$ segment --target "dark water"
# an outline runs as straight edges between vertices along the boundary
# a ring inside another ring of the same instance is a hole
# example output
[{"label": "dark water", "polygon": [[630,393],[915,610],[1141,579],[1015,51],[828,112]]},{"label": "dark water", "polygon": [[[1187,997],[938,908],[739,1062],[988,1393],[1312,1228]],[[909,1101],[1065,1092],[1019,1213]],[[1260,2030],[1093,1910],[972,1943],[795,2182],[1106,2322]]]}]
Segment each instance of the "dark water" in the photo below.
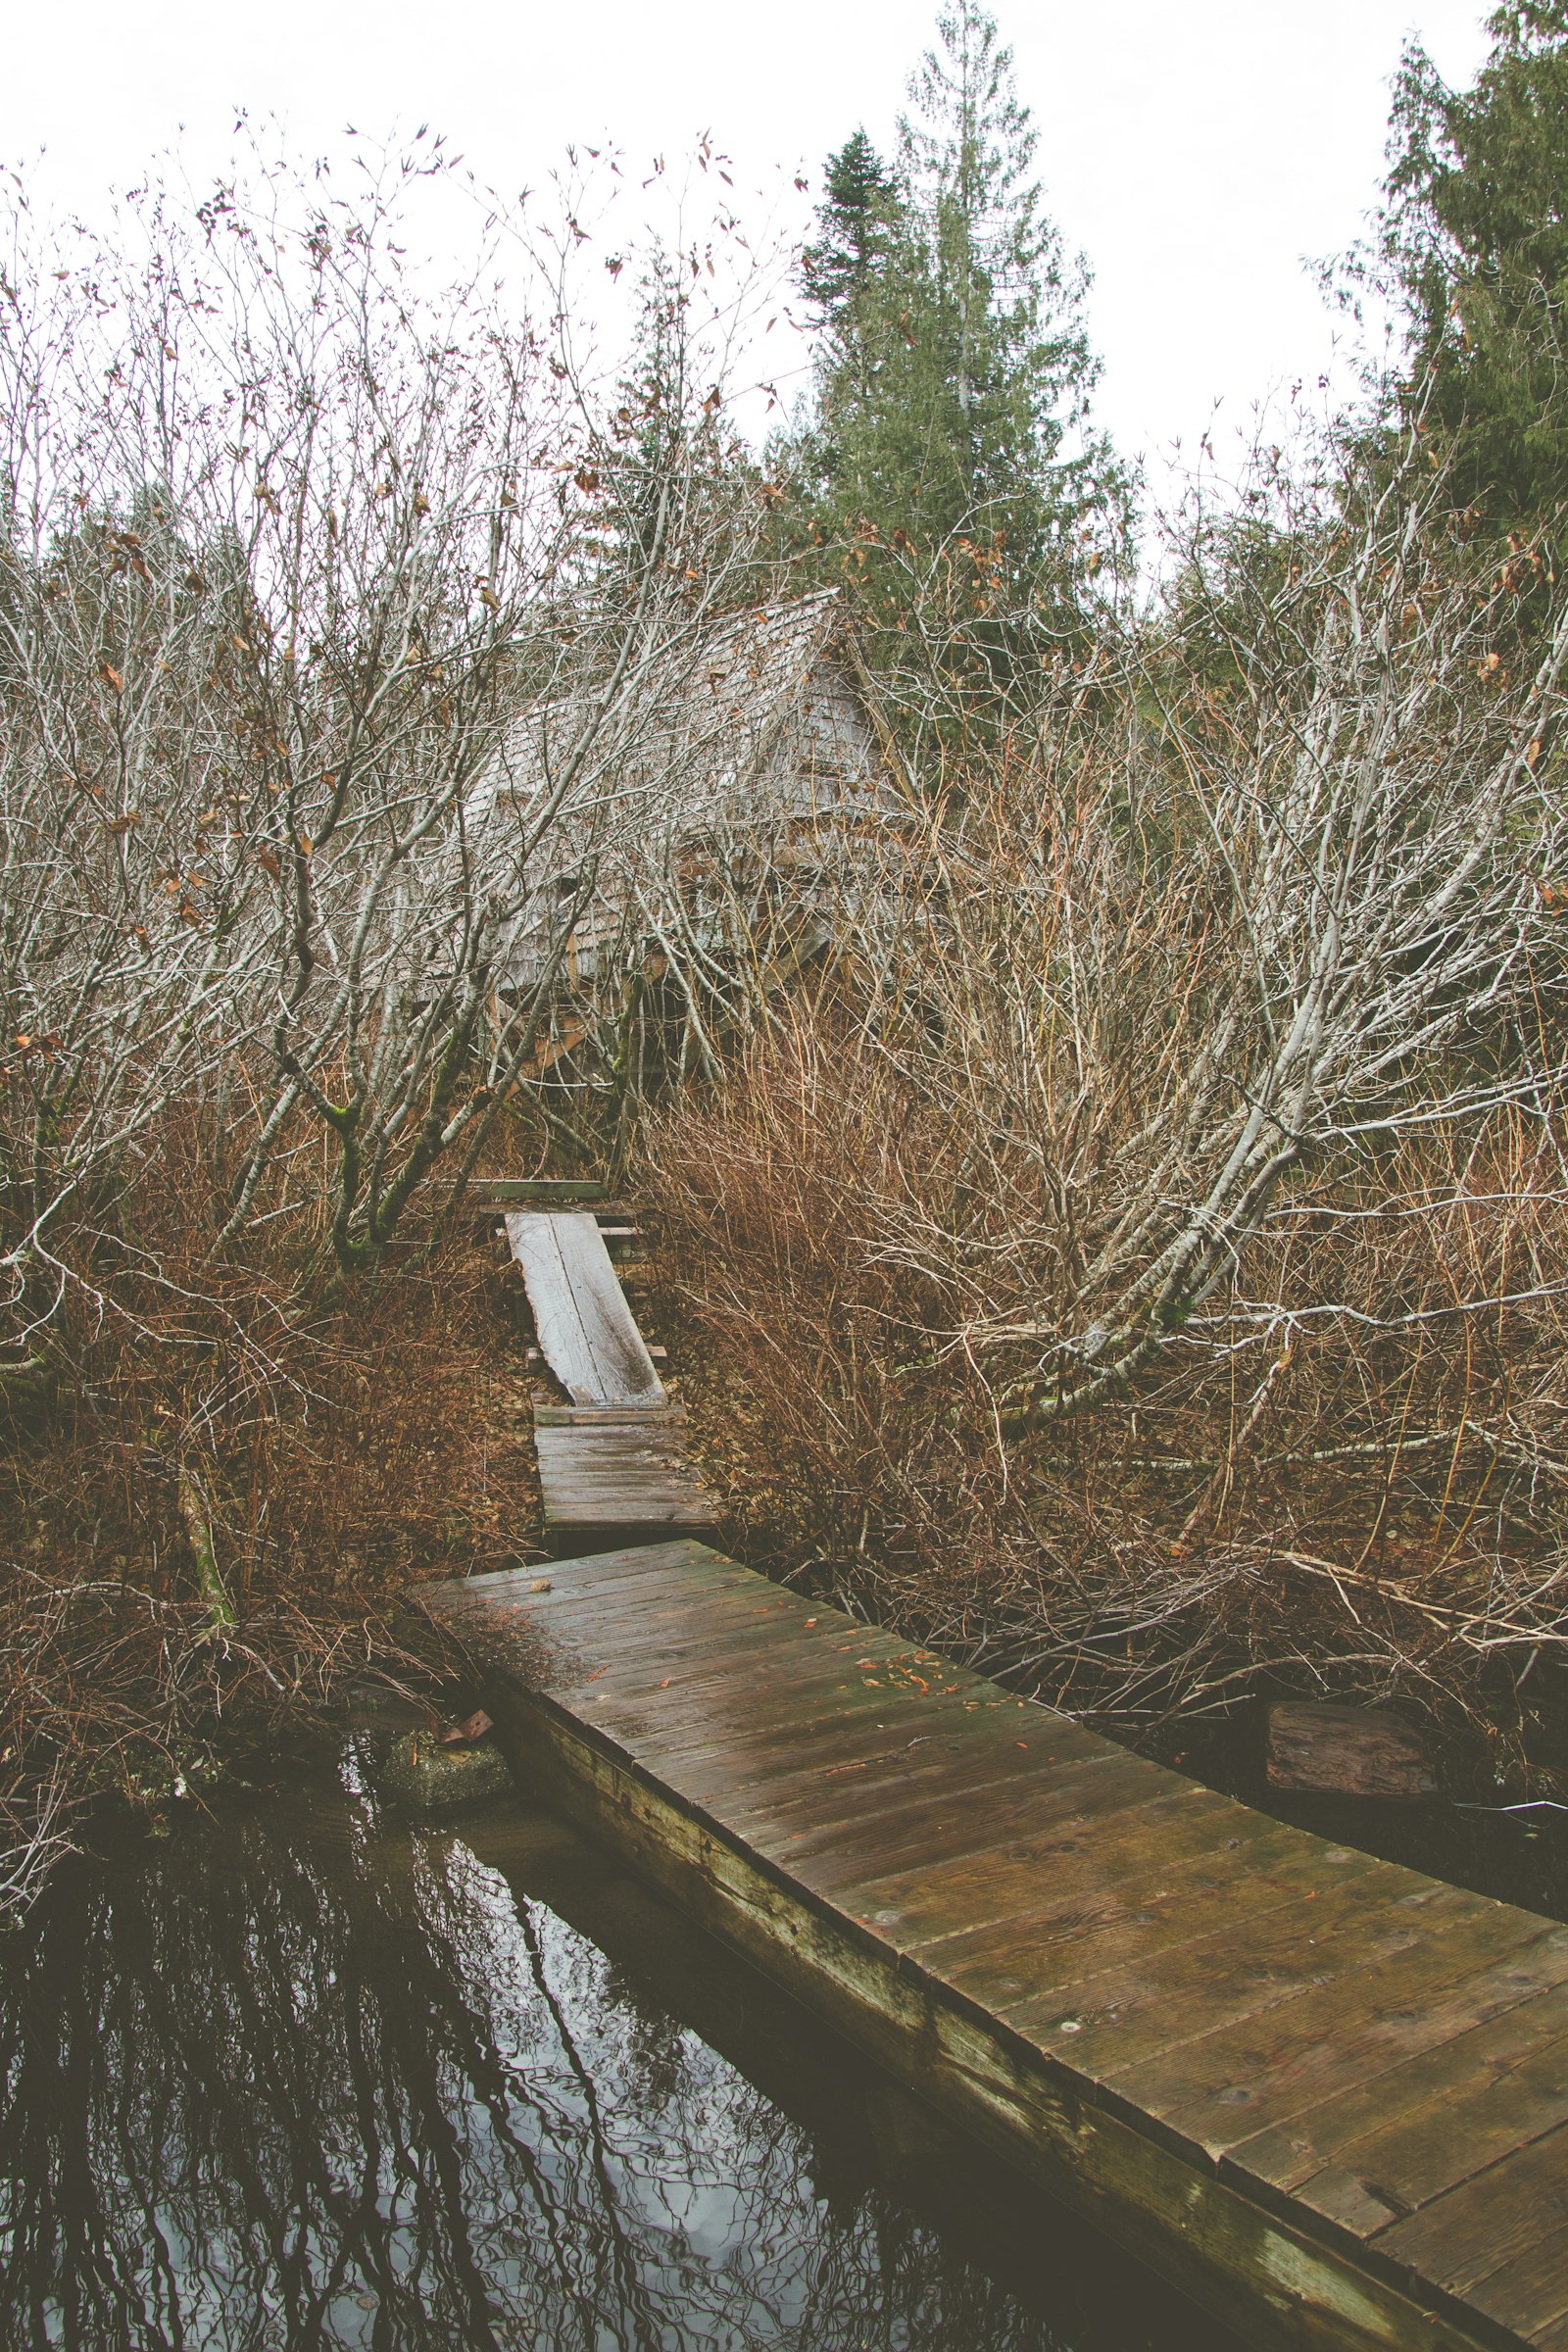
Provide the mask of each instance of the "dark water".
[{"label": "dark water", "polygon": [[165,1838],[122,1840],[67,1868],[22,1934],[0,1946],[0,2346],[81,2351],[354,2346],[388,2352],[562,2346],[564,2352],[1046,2352],[1220,2346],[1223,2334],[974,2150],[563,1823],[519,1799],[485,1807],[450,1829],[411,1829],[368,1798],[352,1742],[340,1768],[205,1814],[186,1805]]}]

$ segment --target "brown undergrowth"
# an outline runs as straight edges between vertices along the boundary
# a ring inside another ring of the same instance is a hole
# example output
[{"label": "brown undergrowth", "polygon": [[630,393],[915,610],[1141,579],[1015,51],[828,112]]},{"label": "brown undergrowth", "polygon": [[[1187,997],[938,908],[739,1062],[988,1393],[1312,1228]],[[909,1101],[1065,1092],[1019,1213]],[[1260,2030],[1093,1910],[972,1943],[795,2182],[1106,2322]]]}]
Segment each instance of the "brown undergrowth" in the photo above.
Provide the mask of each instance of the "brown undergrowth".
[{"label": "brown undergrowth", "polygon": [[1061,1239],[1030,1154],[990,1153],[984,1192],[964,1188],[975,1139],[875,1041],[816,1022],[772,1039],[725,1088],[674,1107],[650,1137],[667,1307],[686,1332],[686,1392],[710,1474],[727,1495],[736,1539],[756,1560],[1125,1733],[1152,1735],[1177,1715],[1217,1715],[1267,1692],[1399,1699],[1448,1729],[1479,1777],[1556,1785],[1563,1603],[1568,1333],[1558,1294],[1568,1244],[1553,1132],[1502,1110],[1463,1142],[1416,1137],[1334,1179],[1305,1175],[1280,1199],[1234,1278],[1121,1390],[1024,1437],[1004,1433],[1002,1400],[1036,1362],[1061,1285]]},{"label": "brown undergrowth", "polygon": [[526,1401],[498,1342],[493,1271],[467,1230],[418,1231],[369,1279],[325,1311],[303,1308],[296,1282],[313,1232],[277,1225],[271,1251],[226,1265],[205,1255],[211,1194],[187,1132],[171,1120],[163,1151],[70,1286],[52,1338],[57,1371],[52,1396],[16,1419],[0,1451],[0,1639],[4,1648],[0,1895],[18,1905],[35,1888],[86,1804],[105,1792],[152,1806],[200,1782],[235,1744],[297,1730],[366,1669],[425,1688],[441,1656],[403,1595],[411,1583],[527,1556],[538,1522]]}]

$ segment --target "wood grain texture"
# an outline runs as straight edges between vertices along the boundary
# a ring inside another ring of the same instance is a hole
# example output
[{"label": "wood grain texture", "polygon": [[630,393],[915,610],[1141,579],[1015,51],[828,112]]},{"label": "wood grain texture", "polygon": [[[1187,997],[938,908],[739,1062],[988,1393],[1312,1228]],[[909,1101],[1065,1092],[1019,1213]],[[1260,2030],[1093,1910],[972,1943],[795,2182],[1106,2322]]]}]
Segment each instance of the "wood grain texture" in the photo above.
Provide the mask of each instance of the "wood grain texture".
[{"label": "wood grain texture", "polygon": [[694,1540],[558,1562],[548,1594],[529,1594],[527,1570],[428,1590],[423,1604],[470,1647],[518,1771],[618,1843],[677,1898],[901,2075],[1259,2345],[1353,2352],[1565,2344],[1568,2317],[1568,1930],[1255,1814],[939,1658],[752,1574]]},{"label": "wood grain texture", "polygon": [[535,1401],[532,1409],[535,1428],[629,1427],[641,1429],[675,1428],[684,1425],[686,1418],[684,1407],[670,1400],[661,1408],[589,1405],[563,1405]]},{"label": "wood grain texture", "polygon": [[542,1354],[575,1404],[662,1409],[666,1401],[664,1389],[629,1309],[594,1216],[586,1211],[555,1213],[521,1210],[506,1215],[509,1249],[523,1273]]}]

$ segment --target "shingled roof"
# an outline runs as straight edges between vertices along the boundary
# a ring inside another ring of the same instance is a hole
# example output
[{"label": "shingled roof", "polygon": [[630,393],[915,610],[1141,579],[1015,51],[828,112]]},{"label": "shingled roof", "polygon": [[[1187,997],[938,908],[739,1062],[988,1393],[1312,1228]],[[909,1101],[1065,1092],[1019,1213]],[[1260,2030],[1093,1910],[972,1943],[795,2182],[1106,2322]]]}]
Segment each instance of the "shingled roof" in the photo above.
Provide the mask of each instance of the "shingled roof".
[{"label": "shingled roof", "polygon": [[541,700],[520,713],[467,804],[469,825],[483,856],[528,858],[531,908],[513,928],[508,959],[513,985],[529,986],[556,964],[563,902],[572,902],[566,977],[590,981],[607,955],[617,963],[680,932],[705,956],[788,929],[797,913],[830,926],[872,887],[879,844],[908,815],[910,800],[888,727],[834,591],[752,608],[672,634],[604,686]]},{"label": "shingled roof", "polygon": [[[892,814],[898,762],[875,695],[855,650],[836,590],[725,614],[710,628],[681,630],[633,660],[610,687],[541,701],[520,712],[468,803],[470,821],[484,820],[509,807],[525,815],[568,784],[575,834],[584,816],[633,809],[642,839],[720,824],[726,828],[825,812],[848,796],[883,795]],[[799,758],[777,759],[788,740],[797,737]]]}]

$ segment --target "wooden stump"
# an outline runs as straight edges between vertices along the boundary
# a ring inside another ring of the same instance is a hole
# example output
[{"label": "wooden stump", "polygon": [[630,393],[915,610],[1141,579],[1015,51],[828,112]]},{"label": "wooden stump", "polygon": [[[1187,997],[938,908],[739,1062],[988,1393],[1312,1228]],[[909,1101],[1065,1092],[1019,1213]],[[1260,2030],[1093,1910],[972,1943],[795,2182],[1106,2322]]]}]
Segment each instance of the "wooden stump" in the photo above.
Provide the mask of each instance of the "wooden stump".
[{"label": "wooden stump", "polygon": [[1270,1708],[1267,1752],[1267,1776],[1270,1787],[1284,1790],[1411,1801],[1438,1793],[1424,1740],[1412,1727],[1388,1711],[1323,1703],[1281,1701]]}]

